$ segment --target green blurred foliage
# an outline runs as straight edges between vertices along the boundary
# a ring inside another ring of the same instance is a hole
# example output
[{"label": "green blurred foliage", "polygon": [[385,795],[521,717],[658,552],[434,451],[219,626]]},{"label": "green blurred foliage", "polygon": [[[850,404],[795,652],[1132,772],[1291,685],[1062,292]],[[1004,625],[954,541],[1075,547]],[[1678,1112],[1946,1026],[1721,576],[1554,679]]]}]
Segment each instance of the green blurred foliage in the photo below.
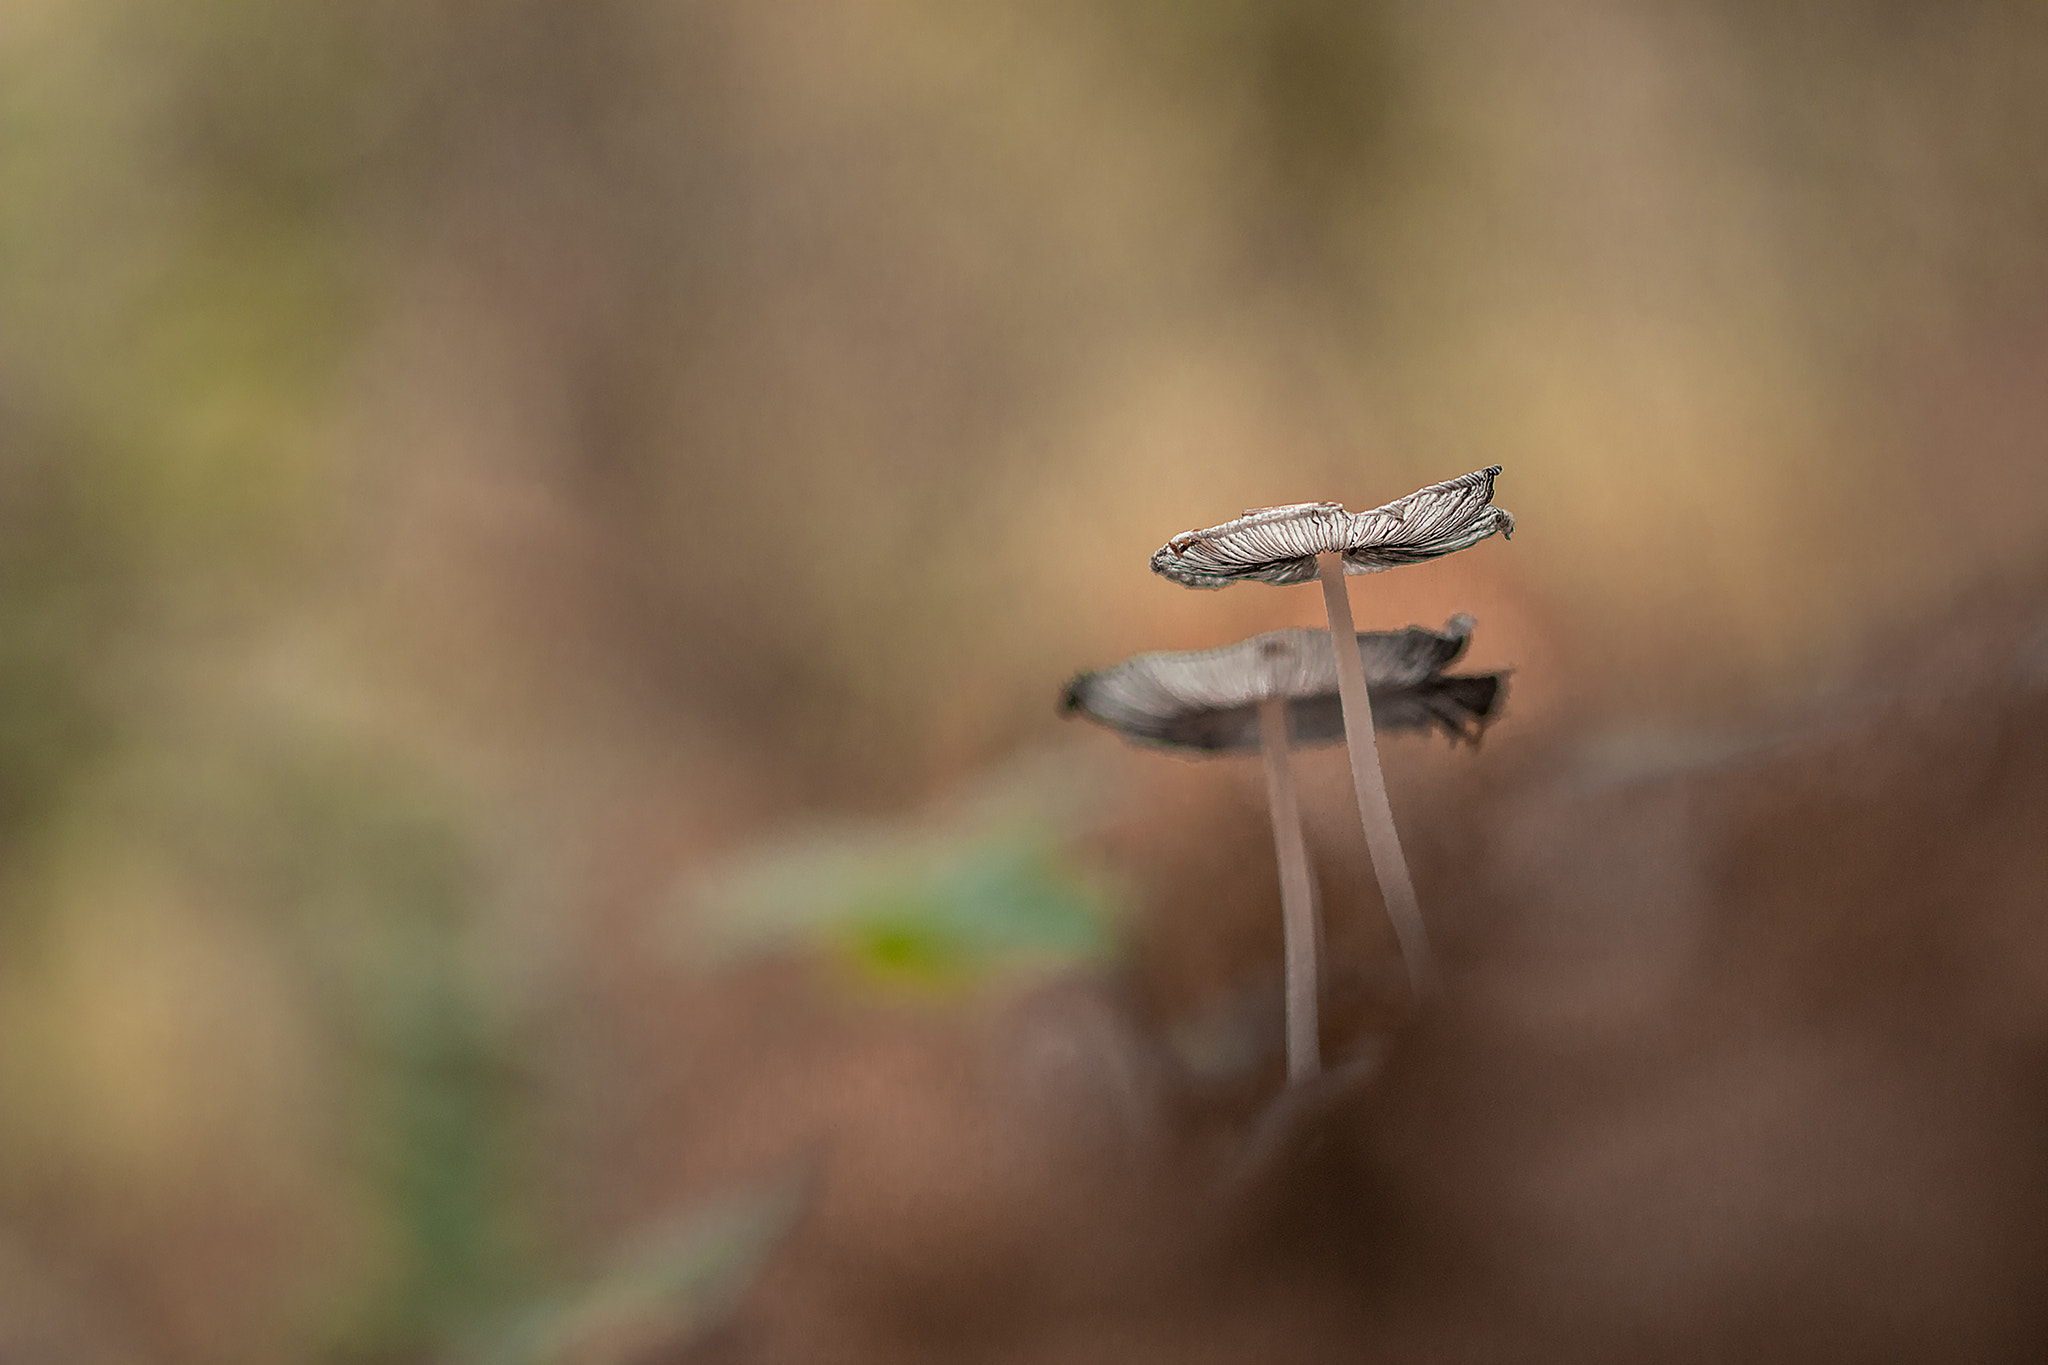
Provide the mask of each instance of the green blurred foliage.
[{"label": "green blurred foliage", "polygon": [[807,1182],[796,1177],[759,1188],[736,1190],[678,1213],[622,1249],[592,1280],[523,1310],[514,1324],[472,1349],[469,1356],[484,1365],[624,1365],[716,1323],[800,1214]]},{"label": "green blurred foliage", "polygon": [[[15,1027],[0,1056],[0,1113],[39,1115],[0,1124],[10,1214],[86,1273],[122,1241],[186,1236],[179,1197],[122,1207],[116,1192],[134,1178],[185,1182],[194,1204],[246,1205],[251,1248],[306,1224],[253,1282],[183,1285],[131,1306],[152,1355],[255,1359],[329,1339],[348,1356],[384,1359],[442,1335],[463,1315],[499,1305],[520,1255],[509,1233],[517,1095],[502,1023],[485,1013],[470,951],[476,889],[462,874],[465,813],[424,796],[426,776],[376,735],[340,734],[298,696],[262,683],[264,639],[306,608],[334,530],[334,472],[321,445],[360,305],[359,179],[391,112],[366,10],[331,4],[17,6],[0,29],[0,850],[0,976]],[[223,1099],[180,1076],[139,1075],[218,1051],[235,1076],[238,1028],[304,1038],[307,1044]],[[174,994],[99,999],[126,978],[101,957],[168,932],[209,946],[155,961]],[[287,994],[200,1002],[208,953],[231,965],[248,940],[281,971]],[[112,1138],[76,1147],[68,1130],[125,1115],[157,1153],[120,1156]],[[312,1176],[293,1155],[248,1161],[252,1144],[309,1142],[327,1168]],[[234,1320],[221,1295],[270,1294]],[[306,1108],[275,1121],[264,1105]]]},{"label": "green blurred foliage", "polygon": [[416,774],[367,771],[343,752],[292,765],[267,791],[269,814],[218,825],[248,831],[270,826],[271,906],[291,912],[345,1077],[342,1099],[360,1158],[363,1198],[384,1217],[384,1249],[331,1328],[349,1358],[384,1359],[493,1311],[534,1284],[538,1253],[520,1192],[527,1086],[515,1056],[516,1032],[494,1001],[476,952],[478,881],[456,804],[426,799]]},{"label": "green blurred foliage", "polygon": [[1103,959],[1114,942],[1115,893],[1104,875],[1088,868],[1072,840],[1045,817],[1011,815],[968,823],[924,817],[893,828],[858,832],[827,831],[770,845],[696,889],[688,899],[695,929],[720,958],[770,948],[826,951],[879,985],[916,990],[955,990],[1019,968],[1075,965]]}]

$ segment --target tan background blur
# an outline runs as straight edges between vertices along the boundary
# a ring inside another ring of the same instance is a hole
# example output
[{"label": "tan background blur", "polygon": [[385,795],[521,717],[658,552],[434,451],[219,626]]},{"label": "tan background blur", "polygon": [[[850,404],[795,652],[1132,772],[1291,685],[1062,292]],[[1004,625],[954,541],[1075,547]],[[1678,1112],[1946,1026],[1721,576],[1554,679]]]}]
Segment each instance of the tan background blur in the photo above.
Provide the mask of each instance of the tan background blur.
[{"label": "tan background blur", "polygon": [[[181,1361],[425,1358],[575,1281],[650,1214],[773,1166],[744,1133],[662,1189],[615,1155],[668,1143],[644,1073],[721,1047],[717,1009],[665,1046],[622,1052],[620,965],[668,950],[676,887],[735,853],[826,820],[908,817],[1033,753],[1108,753],[1054,714],[1063,680],[1141,649],[1200,646],[1320,615],[1309,589],[1187,593],[1144,570],[1166,536],[1261,504],[1328,498],[1363,507],[1492,462],[1520,532],[1445,561],[1352,585],[1362,627],[1477,615],[1476,665],[1516,668],[1513,707],[1493,742],[1563,723],[1633,733],[1764,714],[1842,675],[1864,639],[1979,589],[2040,582],[2048,541],[2048,6],[2007,2],[1806,7],[1737,0],[1527,5],[955,0],[7,0],[0,8],[0,1315],[3,1358]],[[681,948],[673,991],[715,993]]]}]

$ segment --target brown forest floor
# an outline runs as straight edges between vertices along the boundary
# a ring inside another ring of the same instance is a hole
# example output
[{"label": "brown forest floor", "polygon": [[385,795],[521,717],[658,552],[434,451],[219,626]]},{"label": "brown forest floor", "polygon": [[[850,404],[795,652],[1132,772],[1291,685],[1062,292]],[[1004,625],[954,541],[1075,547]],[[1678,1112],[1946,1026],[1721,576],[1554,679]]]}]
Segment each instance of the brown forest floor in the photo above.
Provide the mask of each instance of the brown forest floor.
[{"label": "brown forest floor", "polygon": [[681,1352],[702,1365],[761,1361],[1728,1360],[2041,1359],[2048,1337],[2048,616],[2005,600],[1878,650],[1864,680],[1773,726],[1708,741],[1587,744],[1571,725],[1516,741],[1485,774],[1413,783],[1402,816],[1450,968],[1441,999],[1405,1020],[1384,948],[1353,929],[1378,915],[1355,858],[1323,859],[1331,961],[1325,1081],[1274,1106],[1278,1057],[1233,1073],[1189,1066],[1167,1023],[1200,1001],[1239,1000],[1251,1035],[1278,1034],[1270,974],[1230,977],[1233,954],[1195,945],[1254,943],[1277,916],[1260,813],[1241,797],[1203,786],[1117,831],[1118,855],[1148,870],[1152,897],[1114,979],[1046,982],[979,1013],[878,1009],[846,1002],[795,965],[758,967],[690,993],[628,961],[606,967],[607,1036],[589,1039],[638,1089],[604,1133],[585,1135],[594,1189],[679,1193],[777,1154],[811,1166],[808,1209],[728,1321]]}]

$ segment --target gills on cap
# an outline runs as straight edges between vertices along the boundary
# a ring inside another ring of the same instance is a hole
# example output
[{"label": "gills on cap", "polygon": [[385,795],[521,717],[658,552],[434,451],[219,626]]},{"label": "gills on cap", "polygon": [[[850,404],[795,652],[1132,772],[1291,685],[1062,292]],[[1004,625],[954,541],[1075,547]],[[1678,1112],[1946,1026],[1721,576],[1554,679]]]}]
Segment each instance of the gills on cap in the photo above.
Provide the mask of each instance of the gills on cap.
[{"label": "gills on cap", "polygon": [[1341,552],[1347,573],[1367,573],[1415,563],[1464,549],[1498,532],[1511,536],[1515,519],[1505,510],[1491,506],[1493,481],[1502,469],[1497,465],[1422,489],[1368,512],[1350,513],[1339,502],[1307,503],[1253,510],[1218,526],[1176,535],[1151,556],[1151,567],[1157,573],[1190,587],[1219,588],[1241,580],[1291,585],[1316,578],[1318,554]]},{"label": "gills on cap", "polygon": [[[1344,738],[1336,658],[1328,630],[1288,629],[1259,635],[1222,649],[1141,654],[1118,666],[1080,675],[1067,686],[1062,704],[1135,740],[1211,752],[1256,748],[1260,744],[1259,703],[1276,697],[1287,702],[1289,740],[1300,745],[1333,742]],[[1377,730],[1439,730],[1452,738],[1476,740],[1497,709],[1505,687],[1501,674],[1445,675],[1441,671],[1465,651],[1474,623],[1461,614],[1439,632],[1413,626],[1399,631],[1358,633],[1356,642],[1368,681]]]}]

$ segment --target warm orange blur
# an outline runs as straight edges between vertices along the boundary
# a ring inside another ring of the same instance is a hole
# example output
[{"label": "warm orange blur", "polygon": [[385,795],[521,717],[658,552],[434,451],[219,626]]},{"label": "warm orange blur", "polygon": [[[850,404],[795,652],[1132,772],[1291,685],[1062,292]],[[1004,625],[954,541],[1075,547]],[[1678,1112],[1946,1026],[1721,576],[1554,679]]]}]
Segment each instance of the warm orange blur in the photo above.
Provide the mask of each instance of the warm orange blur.
[{"label": "warm orange blur", "polygon": [[[1522,847],[1569,805],[1444,833],[1481,795],[1721,749],[1690,736],[1793,725],[1820,697],[1886,683],[1922,623],[1978,604],[2003,623],[2048,617],[2048,8],[1987,1],[1827,10],[1715,0],[1493,7],[1153,0],[405,0],[14,0],[0,7],[0,1361],[643,1360],[692,1344],[754,1360],[720,1324],[734,1301],[879,1360],[906,1339],[974,1359],[982,1291],[1067,1225],[1022,1221],[1106,1120],[1034,1091],[1055,1053],[1130,1068],[1122,1030],[1156,1029],[1229,1110],[1271,1090],[1264,1040],[1278,945],[1255,765],[1175,763],[1060,719],[1053,702],[1074,670],[1320,619],[1314,588],[1187,592],[1145,571],[1167,536],[1262,504],[1332,498],[1360,508],[1493,462],[1516,537],[1351,585],[1361,628],[1476,616],[1475,668],[1514,668],[1511,708],[1481,753],[1391,745],[1394,798],[1457,953],[1574,981],[1552,947],[1516,958],[1454,891],[1472,848]],[[1332,913],[1332,1030],[1370,1041],[1401,1013],[1334,755],[1305,759]],[[821,926],[808,907],[881,864],[944,913],[991,866],[1017,922],[939,962],[917,926]],[[875,1326],[857,1281],[945,1260],[931,1322]],[[732,886],[733,915],[776,916],[769,951],[730,947],[695,922]],[[1546,1119],[1561,1191],[1615,1151]],[[1664,994],[1656,939],[1598,989]],[[608,1289],[675,1228],[657,1290]],[[1629,1229],[1629,1258],[1682,1282],[1654,1228]],[[1098,1359],[1177,1350],[1125,1323]],[[1314,1319],[1285,1341],[1340,1342],[1351,1321]],[[800,1219],[826,1229],[749,1277]],[[1585,874],[1527,851],[1529,886]],[[1252,1326],[1212,1350],[1278,1360]],[[1060,1136],[983,1141],[1022,1113]],[[1458,1049],[1432,1033],[1397,1081]]]}]

